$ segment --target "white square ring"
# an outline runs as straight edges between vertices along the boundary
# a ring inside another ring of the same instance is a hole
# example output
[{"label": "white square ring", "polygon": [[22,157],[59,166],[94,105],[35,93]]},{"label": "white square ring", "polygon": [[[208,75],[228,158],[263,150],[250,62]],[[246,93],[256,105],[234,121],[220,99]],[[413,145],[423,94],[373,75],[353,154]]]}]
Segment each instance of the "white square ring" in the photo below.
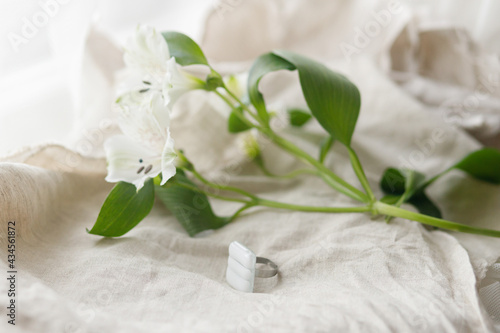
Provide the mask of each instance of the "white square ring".
[{"label": "white square ring", "polygon": [[[278,272],[278,268],[276,264],[267,258],[257,257],[255,253],[242,244],[234,240],[229,246],[229,251],[228,264],[226,274],[226,280],[234,289],[246,292],[253,292],[255,277],[268,278],[275,276]],[[256,264],[261,264],[266,266],[263,268],[256,268]]]}]

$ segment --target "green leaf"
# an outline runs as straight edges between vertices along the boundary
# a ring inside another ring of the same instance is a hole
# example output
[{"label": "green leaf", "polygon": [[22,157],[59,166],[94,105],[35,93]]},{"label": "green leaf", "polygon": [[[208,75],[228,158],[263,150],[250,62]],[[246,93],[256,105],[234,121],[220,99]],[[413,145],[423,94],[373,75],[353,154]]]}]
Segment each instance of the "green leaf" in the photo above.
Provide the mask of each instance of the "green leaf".
[{"label": "green leaf", "polygon": [[473,177],[483,181],[495,184],[500,184],[500,151],[493,148],[483,148],[468,155],[454,166],[454,168],[459,169],[467,173]]},{"label": "green leaf", "polygon": [[138,192],[133,184],[122,182],[117,183],[109,194],[102,207],[96,222],[89,233],[108,237],[118,237],[123,235],[133,228],[148,215],[152,208],[154,203],[154,188],[153,179],[148,179],[143,186]]},{"label": "green leaf", "polygon": [[183,66],[198,64],[207,65],[208,67],[208,62],[203,52],[197,43],[195,42],[189,37],[184,34],[177,32],[169,31],[167,32],[163,32],[162,34],[168,45],[169,51],[171,56],[175,58],[177,63]]},{"label": "green leaf", "polygon": [[228,120],[228,131],[231,133],[239,133],[247,130],[251,128],[249,125],[242,121],[238,115],[237,116],[236,112],[240,112],[241,115],[241,108],[240,106],[239,110],[233,110],[230,114]]},{"label": "green leaf", "polygon": [[405,185],[406,181],[404,176],[398,169],[392,168],[388,168],[384,173],[381,180],[380,185],[382,190],[387,194],[398,195],[402,195],[405,190]]},{"label": "green leaf", "polygon": [[292,64],[280,57],[272,53],[268,53],[262,55],[255,60],[249,72],[248,83],[248,94],[250,101],[255,107],[260,118],[266,123],[270,120],[268,115],[263,97],[258,88],[259,83],[263,76],[268,73],[280,70],[293,70],[296,68]]},{"label": "green leaf", "polygon": [[183,171],[178,169],[176,175],[172,178],[163,186],[156,186],[156,194],[166,206],[174,215],[190,236],[193,236],[205,230],[216,229],[221,227],[228,223],[229,218],[219,217],[214,214],[209,201],[206,195],[199,192],[199,188],[187,178]]},{"label": "green leaf", "polygon": [[442,218],[442,215],[439,208],[430,200],[424,192],[419,192],[411,197],[408,201],[408,203],[412,204],[420,213],[424,214],[438,218]]},{"label": "green leaf", "polygon": [[334,138],[349,147],[356,124],[359,113],[361,102],[360,94],[356,86],[344,76],[334,72],[325,66],[315,61],[301,55],[286,51],[273,51],[274,54],[284,59],[295,66],[299,73],[299,78],[304,97],[311,112],[325,130]]},{"label": "green leaf", "polygon": [[335,140],[334,139],[332,136],[329,136],[322,140],[322,141],[320,144],[320,149],[319,158],[318,160],[322,163],[323,163],[325,159]]},{"label": "green leaf", "polygon": [[384,173],[381,182],[381,187],[384,192],[388,194],[395,195],[405,195],[406,199],[411,198],[415,193],[423,191],[425,183],[425,176],[418,172],[413,170],[403,169],[388,168]]},{"label": "green leaf", "polygon": [[309,112],[299,109],[294,108],[296,109],[289,109],[288,111],[290,123],[293,126],[297,127],[301,127],[309,121],[312,117],[312,116]]},{"label": "green leaf", "polygon": [[425,176],[417,171],[404,169],[400,170],[393,168],[388,168],[384,173],[380,183],[382,190],[387,194],[381,201],[391,205],[400,204],[406,202],[412,204],[421,213],[435,217],[441,218],[441,213],[439,209],[427,196],[424,191],[427,185],[425,181]]}]

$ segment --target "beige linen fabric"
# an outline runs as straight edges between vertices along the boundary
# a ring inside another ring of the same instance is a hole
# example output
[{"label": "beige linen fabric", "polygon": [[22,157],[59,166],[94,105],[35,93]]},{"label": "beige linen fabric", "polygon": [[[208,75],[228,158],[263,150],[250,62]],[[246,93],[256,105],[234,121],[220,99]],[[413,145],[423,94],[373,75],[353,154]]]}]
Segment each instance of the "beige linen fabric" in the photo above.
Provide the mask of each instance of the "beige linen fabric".
[{"label": "beige linen fabric", "polygon": [[390,50],[390,74],[404,89],[427,105],[429,111],[438,113],[449,122],[465,128],[484,143],[500,148],[500,63],[497,55],[488,52],[474,41],[466,30],[455,28],[423,28],[413,23],[407,26],[396,39]]},{"label": "beige linen fabric", "polygon": [[[105,239],[87,234],[84,229],[93,226],[101,205],[112,186],[104,181],[106,163],[102,158],[82,156],[56,144],[28,149],[4,159],[0,166],[0,248],[5,249],[7,220],[17,221],[18,306],[17,328],[6,326],[4,305],[0,306],[1,328],[23,332],[381,332],[389,331],[484,332],[493,330],[493,324],[478,300],[477,281],[485,277],[487,268],[500,257],[500,240],[486,237],[427,230],[419,223],[396,219],[390,224],[363,214],[313,214],[258,208],[249,212],[230,225],[199,238],[190,238],[166,209],[158,202],[150,215],[137,227],[120,239]],[[411,166],[430,175],[444,169],[469,152],[480,147],[479,143],[412,98],[388,78],[374,57],[360,56],[348,62],[310,48],[311,53],[328,58],[328,66],[345,74],[359,86],[363,98],[362,109],[353,142],[374,190],[384,169],[389,166]],[[270,199],[312,205],[342,206],[356,204],[333,191],[314,177],[305,176],[295,181],[279,181],[266,179],[238,152],[238,138],[224,134],[225,121],[206,94],[200,92],[184,99],[176,109],[172,124],[177,147],[184,149],[203,171],[215,179],[223,179]],[[454,171],[430,188],[430,196],[436,200],[447,218],[466,224],[498,228],[500,189],[474,180]],[[279,267],[279,277],[258,281],[254,294],[237,293],[225,281],[227,247],[232,240],[238,240],[262,256],[272,259]],[[221,21],[216,12],[209,18],[204,44],[212,58],[222,60],[216,54],[232,43],[220,30],[239,15],[262,18],[260,10],[271,18],[273,12],[259,1],[241,4]],[[295,73],[282,73],[265,78],[263,85],[269,103],[303,104]],[[301,133],[283,129],[278,121],[275,126],[286,132],[290,139],[312,154],[317,154],[317,143],[323,134],[318,124],[312,123]],[[301,165],[269,143],[262,148],[266,161],[274,172],[287,172]],[[336,144],[326,163],[339,174],[357,185],[345,149]],[[90,121],[96,129],[94,155],[99,153],[99,142],[115,131],[111,114],[101,116],[112,121],[101,128],[98,117]],[[213,200],[215,210],[222,215],[232,214],[237,206]],[[247,68],[247,58],[238,64],[216,63],[222,71]],[[226,33],[244,36],[248,28],[243,22]],[[6,286],[1,283],[0,304],[6,304]],[[105,71],[106,66],[88,62],[95,71]],[[0,262],[2,271],[6,271],[5,254]],[[87,48],[96,47],[90,38]],[[270,42],[266,47],[284,46]]]}]

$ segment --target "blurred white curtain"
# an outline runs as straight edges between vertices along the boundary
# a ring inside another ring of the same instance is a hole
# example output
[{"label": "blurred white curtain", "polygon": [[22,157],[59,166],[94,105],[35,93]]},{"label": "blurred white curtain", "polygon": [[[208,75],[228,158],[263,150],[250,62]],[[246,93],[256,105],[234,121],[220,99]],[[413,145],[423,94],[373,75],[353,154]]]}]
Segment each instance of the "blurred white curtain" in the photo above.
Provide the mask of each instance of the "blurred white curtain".
[{"label": "blurred white curtain", "polygon": [[[0,156],[22,147],[51,142],[56,142],[75,149],[75,142],[85,127],[86,107],[93,108],[95,114],[102,115],[100,109],[110,109],[106,100],[93,101],[90,95],[81,94],[82,82],[82,69],[88,74],[83,55],[85,42],[92,28],[110,36],[117,45],[121,45],[139,23],[154,25],[158,30],[173,29],[178,30],[200,39],[205,16],[209,10],[218,10],[222,16],[233,7],[250,0],[212,0],[158,1],[108,0],[104,1],[90,0],[85,1],[69,0],[2,0],[0,35],[4,36],[0,42]],[[465,27],[477,41],[489,51],[500,54],[500,39],[494,38],[500,34],[500,22],[496,17],[500,7],[500,2],[491,0],[472,1],[462,0],[420,1],[402,0],[424,24]],[[353,6],[363,16],[363,9],[372,7],[369,1],[337,1],[317,0],[305,4],[313,6]],[[297,0],[278,0],[275,8],[285,16],[295,7],[305,3]],[[339,30],[352,31],[349,22],[360,22],[351,16]],[[300,38],[300,25],[291,37]],[[227,52],[227,58],[231,58],[235,53]],[[26,39],[22,32],[29,33]],[[93,65],[87,64],[90,72]]]},{"label": "blurred white curtain", "polygon": [[23,147],[50,142],[59,143],[73,148],[75,143],[74,139],[80,135],[82,118],[81,102],[92,103],[81,99],[82,71],[85,40],[93,28],[103,32],[115,41],[116,45],[122,45],[138,24],[148,24],[154,26],[159,30],[179,30],[196,38],[200,34],[206,12],[213,7],[213,1],[209,0],[160,1],[108,0],[103,1],[91,0],[2,0],[0,15],[0,63],[0,156]]}]

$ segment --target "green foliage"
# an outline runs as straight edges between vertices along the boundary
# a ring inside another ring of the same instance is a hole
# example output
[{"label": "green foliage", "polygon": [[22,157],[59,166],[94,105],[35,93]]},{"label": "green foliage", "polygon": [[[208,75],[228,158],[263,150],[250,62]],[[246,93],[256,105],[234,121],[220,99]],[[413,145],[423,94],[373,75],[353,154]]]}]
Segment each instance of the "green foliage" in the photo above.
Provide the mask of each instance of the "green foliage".
[{"label": "green foliage", "polygon": [[420,213],[440,218],[441,217],[441,213],[439,209],[427,196],[424,191],[426,186],[424,175],[413,170],[408,170],[406,169],[400,170],[393,168],[388,168],[384,173],[381,180],[380,185],[383,191],[387,194],[381,201],[388,204],[399,205],[406,202],[412,204]]},{"label": "green foliage", "polygon": [[233,110],[230,114],[228,120],[228,131],[231,133],[238,133],[243,132],[251,128],[248,124],[241,120],[240,116],[238,116],[237,111],[243,117],[243,113],[241,107],[240,108]]},{"label": "green foliage", "polygon": [[197,185],[188,179],[182,170],[178,169],[176,175],[172,178],[163,186],[156,186],[156,193],[158,197],[173,214],[191,237],[203,231],[207,230],[220,228],[229,222],[229,218],[219,217],[214,214],[207,196],[201,192]]},{"label": "green foliage", "polygon": [[152,208],[154,203],[154,188],[153,179],[148,179],[143,186],[138,192],[133,184],[122,182],[117,183],[112,190],[105,201],[101,209],[98,217],[92,229],[88,233],[109,237],[118,237],[123,235],[133,228],[148,215]]},{"label": "green foliage", "polygon": [[208,67],[208,62],[203,52],[197,43],[195,42],[189,37],[184,34],[177,32],[169,31],[167,32],[163,32],[162,34],[168,45],[169,51],[171,56],[175,58],[177,63],[183,66],[198,64],[207,65]]},{"label": "green foliage", "polygon": [[385,170],[385,171],[381,179],[380,185],[382,190],[386,193],[400,196],[404,193],[406,180],[402,173],[397,169],[393,168],[389,168]]},{"label": "green foliage", "polygon": [[260,118],[266,123],[269,121],[269,117],[263,97],[258,88],[259,83],[263,76],[268,73],[280,70],[292,70],[296,68],[292,64],[280,57],[272,53],[268,53],[262,55],[256,59],[250,70],[248,80],[248,93],[250,101],[254,106]]},{"label": "green foliage", "polygon": [[308,112],[301,109],[293,108],[295,109],[291,109],[287,110],[287,111],[289,115],[290,124],[295,127],[301,127],[307,123],[312,117],[312,115]]},{"label": "green foliage", "polygon": [[408,199],[408,203],[412,204],[420,213],[434,217],[439,218],[443,217],[440,210],[427,196],[424,192],[418,192]]},{"label": "green foliage", "polygon": [[[423,214],[441,218],[441,214],[438,207],[429,199],[425,193],[425,189],[435,181],[451,170],[456,169],[461,170],[465,172],[476,179],[494,184],[500,184],[500,151],[493,148],[484,148],[473,152],[466,156],[459,162],[440,174],[424,182],[424,175],[412,170],[399,170],[392,168],[386,170],[381,180],[380,184],[383,191],[392,197],[386,197],[384,202],[388,203],[387,200],[391,200],[396,195],[401,202],[407,202],[413,205]],[[410,176],[413,175],[413,181],[409,185]]]},{"label": "green foliage", "polygon": [[300,83],[304,97],[312,114],[331,136],[345,145],[350,146],[351,139],[353,134],[359,113],[361,101],[360,94],[356,86],[344,76],[334,72],[323,65],[306,57],[287,51],[274,51],[259,57],[254,63],[250,71],[248,84],[249,96],[261,119],[268,121],[269,117],[262,94],[258,91],[258,85],[262,77],[268,73],[279,70],[298,70]]},{"label": "green foliage", "polygon": [[298,71],[302,91],[308,106],[314,116],[325,130],[334,138],[349,147],[359,113],[361,102],[360,94],[356,86],[344,76],[338,73],[333,72],[325,66],[309,58],[287,51],[274,51],[273,53],[293,64]]},{"label": "green foliage", "polygon": [[327,137],[321,141],[320,146],[320,151],[318,160],[322,163],[323,163],[334,142],[335,141],[333,137],[331,136],[329,136]]},{"label": "green foliage", "polygon": [[494,184],[500,184],[500,151],[493,148],[483,148],[468,155],[455,165],[454,168],[464,171],[473,177],[480,180]]}]

